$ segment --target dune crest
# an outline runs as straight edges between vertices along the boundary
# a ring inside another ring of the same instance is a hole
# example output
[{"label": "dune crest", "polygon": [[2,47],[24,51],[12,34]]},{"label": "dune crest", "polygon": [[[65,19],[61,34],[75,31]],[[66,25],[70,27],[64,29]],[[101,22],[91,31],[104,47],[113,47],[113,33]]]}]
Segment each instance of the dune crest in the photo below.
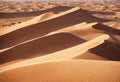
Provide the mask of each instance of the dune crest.
[{"label": "dune crest", "polygon": [[41,21],[49,18],[55,15],[53,12],[47,12],[49,13],[45,13],[40,20],[41,20]]}]

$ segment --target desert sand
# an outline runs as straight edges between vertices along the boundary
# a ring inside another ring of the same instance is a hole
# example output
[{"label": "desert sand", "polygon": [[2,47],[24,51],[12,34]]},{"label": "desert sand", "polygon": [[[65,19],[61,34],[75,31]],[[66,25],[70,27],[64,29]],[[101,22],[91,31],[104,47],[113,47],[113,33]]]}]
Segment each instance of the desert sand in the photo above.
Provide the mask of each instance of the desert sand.
[{"label": "desert sand", "polygon": [[91,1],[86,3],[82,2],[67,2],[62,1],[44,2],[33,2],[35,3],[27,2],[12,2],[8,3],[8,2],[1,1],[0,4],[2,5],[0,9],[1,10],[0,15],[0,74],[0,82],[120,82],[120,74],[119,72],[120,66],[120,20],[119,15],[120,17],[120,12],[119,3],[111,2],[106,2],[102,1],[99,3],[94,3]]},{"label": "desert sand", "polygon": [[60,81],[65,82],[76,82],[74,81],[82,82],[80,81],[89,82],[97,81],[110,82],[118,82],[120,81],[119,79],[120,73],[118,72],[120,68],[119,62],[103,61],[84,60],[64,60],[62,61],[51,62],[47,63],[34,65],[24,67],[13,70],[7,71],[3,73],[2,72],[0,76],[1,80],[1,81],[8,82],[10,81],[15,82],[25,82],[27,81],[32,82],[36,81],[45,82],[49,81],[58,82]]}]

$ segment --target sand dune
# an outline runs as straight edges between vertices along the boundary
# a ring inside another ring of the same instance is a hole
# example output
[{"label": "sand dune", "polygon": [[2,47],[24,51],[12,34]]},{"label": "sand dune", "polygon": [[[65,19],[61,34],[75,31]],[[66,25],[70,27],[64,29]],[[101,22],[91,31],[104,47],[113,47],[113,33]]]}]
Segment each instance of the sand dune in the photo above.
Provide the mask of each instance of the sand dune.
[{"label": "sand dune", "polygon": [[[120,48],[119,50],[120,44],[120,39],[119,35],[120,31],[118,29],[112,28],[108,26],[101,24],[100,24],[93,25],[93,28],[99,30],[100,30],[109,35],[111,37],[109,39],[104,42],[106,43],[103,43],[103,44],[96,47],[92,49],[91,49],[87,52],[82,55],[81,55],[75,58],[80,59],[82,58],[83,59],[94,59],[97,60],[95,59],[99,60],[98,59],[102,60],[100,59],[105,60],[110,60],[119,61],[120,59],[120,54],[119,56],[120,52]],[[90,38],[90,36],[95,36],[95,32],[91,31],[92,32],[90,34],[86,36],[86,35],[82,37],[85,38],[85,36]],[[79,34],[80,31],[77,32],[79,33],[75,32],[76,35],[82,34],[80,32]],[[90,29],[89,29],[87,33],[89,33],[90,31]],[[96,30],[96,33],[99,33],[99,31],[97,32]],[[81,31],[84,32],[86,31]]]},{"label": "sand dune", "polygon": [[[62,15],[67,14],[74,11],[78,10],[80,8],[76,7],[78,8],[74,8],[60,14],[53,16],[55,17],[49,18],[51,19],[55,19],[53,18],[58,17]],[[50,24],[44,24],[45,23],[47,22],[42,22],[44,23],[42,25],[41,23],[39,24],[38,22],[38,24],[37,23],[38,27],[34,27],[37,25],[35,24],[36,25],[31,25],[32,27],[37,28],[39,27],[39,25],[41,26],[45,25],[44,26],[48,26]],[[42,32],[46,32],[50,30],[51,29],[47,29],[46,27],[45,31],[43,31],[45,27],[43,29],[43,27],[40,29]],[[20,23],[21,27],[18,27],[24,30],[24,28]],[[13,31],[13,33],[20,30],[20,29]],[[5,36],[9,34],[11,34],[11,32],[9,33],[2,36]],[[26,28],[30,27],[31,26],[27,26]],[[52,25],[54,25],[54,21],[53,24]],[[31,32],[32,36],[34,35],[32,34]],[[0,40],[2,41],[3,39]],[[51,21],[50,23],[51,25]],[[31,30],[30,28],[29,30]],[[52,28],[51,30],[53,30]],[[40,30],[36,30],[38,31]],[[21,35],[21,33],[19,34]],[[40,15],[40,17],[41,17],[41,16]],[[49,20],[48,22],[49,23]],[[64,25],[65,25],[65,24],[64,23]],[[11,31],[11,28],[10,29]],[[9,29],[8,30],[9,32]],[[24,33],[25,33],[25,32],[24,31]],[[34,33],[35,33],[35,32],[34,31]],[[39,32],[39,33],[40,33],[41,32]],[[18,34],[17,35],[18,37]],[[19,37],[20,39],[20,36]],[[3,37],[0,37],[1,38]],[[11,36],[11,38],[12,38],[12,37]],[[17,37],[16,36],[16,38],[17,38]],[[22,38],[23,37],[21,37],[21,38]],[[32,38],[31,37],[31,39],[32,39]],[[5,40],[4,39],[4,41],[5,41]],[[9,40],[8,41],[9,43]],[[15,41],[15,40],[14,39],[14,41]],[[13,41],[12,40],[12,42],[13,42]],[[20,42],[19,41],[19,43],[20,43]]]},{"label": "sand dune", "polygon": [[1,81],[4,82],[25,82],[27,81],[32,82],[36,81],[45,82],[49,81],[56,82],[60,81],[65,82],[74,82],[76,81],[81,82],[81,81],[88,82],[86,81],[91,82],[98,81],[105,82],[109,81],[110,82],[119,82],[120,80],[119,75],[120,77],[120,73],[118,72],[120,68],[120,63],[118,62],[104,61],[80,60],[66,60],[68,61],[63,61],[47,63],[34,65],[29,66],[7,71],[0,74]]},{"label": "sand dune", "polygon": [[[0,28],[1,30],[0,36],[1,35],[3,35],[16,30],[22,28],[23,28],[30,25],[37,23],[39,23],[41,21],[46,21],[45,19],[47,19],[48,20],[49,17],[49,20],[52,19],[56,18],[57,17],[61,16],[65,14],[67,14],[71,12],[75,11],[79,9],[79,7],[75,7],[77,8],[73,8],[69,10],[63,12],[59,14],[57,14],[53,16],[54,13],[53,12],[49,12],[42,14],[41,15],[36,17],[32,19],[27,21],[20,24],[17,24],[13,26],[4,28]],[[57,9],[58,8],[59,10],[59,7],[55,8]],[[7,33],[4,33],[5,32]],[[44,19],[44,20],[43,20],[43,19]]]},{"label": "sand dune", "polygon": [[27,12],[22,12],[16,13],[18,12],[8,13],[2,13],[1,11],[0,16],[0,18],[12,18],[19,17],[32,16],[36,16],[47,12],[51,12],[58,13],[62,11],[65,11],[71,8],[72,7],[64,6],[59,6],[57,7],[52,8],[45,10],[41,11]]},{"label": "sand dune", "polygon": [[[2,57],[1,62],[2,60],[6,61],[7,60],[3,58],[7,58],[6,56],[9,56],[11,54],[12,54],[11,57],[8,58],[11,59],[12,60],[13,59],[22,58],[23,59],[21,54],[18,55],[20,56],[16,57],[16,55],[15,58],[14,58],[13,54],[14,55],[18,54],[16,53],[21,53],[21,51],[24,57],[24,55],[31,56],[32,54],[36,56],[35,53],[39,52],[38,51],[38,49],[36,49],[36,47],[39,48],[41,48],[36,46],[40,46],[37,44],[44,45],[42,44],[47,44],[52,48],[49,49],[51,50],[47,49],[46,50],[47,45],[45,46],[44,46],[44,51],[41,52],[39,51],[40,53],[44,52],[45,55],[45,50],[47,53],[47,51],[51,51],[51,52],[55,50],[57,47],[54,47],[49,45],[52,45],[47,43],[49,43],[52,41],[43,38],[43,40],[41,40],[42,38],[39,39],[39,38],[36,40],[34,40],[30,42],[20,45],[10,48],[7,50],[7,49],[0,52],[4,52],[2,53],[1,54],[1,59]],[[96,32],[94,32],[90,30],[93,25],[98,24],[96,23],[92,23],[88,24],[84,22],[85,23],[82,23],[68,27],[65,28],[52,33],[48,34],[49,35],[57,33],[66,32],[69,32],[79,37],[84,39],[86,39],[82,41],[82,39],[81,40],[83,43],[83,41],[92,39],[104,33],[97,33],[100,31],[96,31],[97,35],[95,33]],[[61,37],[60,38],[62,39],[57,39],[61,41],[63,40],[67,42],[68,44],[66,45],[73,45],[73,43],[70,43],[67,41],[63,39],[65,38],[72,42],[74,42],[75,45],[77,43],[75,42],[71,39],[71,40],[68,39],[69,38],[65,36],[67,35],[71,35],[70,34],[64,33],[63,35],[61,34],[57,34],[56,37],[57,38]],[[85,36],[86,34],[90,33],[87,31],[88,30],[91,32],[92,36],[91,35],[89,36],[87,35],[87,38],[85,37],[83,33],[85,30],[85,28],[87,32],[86,32]],[[34,47],[34,52],[35,52],[34,54],[30,52],[28,50],[32,48],[26,47],[32,45],[31,47]],[[49,38],[53,41],[52,42],[54,42],[55,38]],[[57,35],[61,35],[64,37],[62,38],[61,38],[62,37]],[[42,48],[43,46],[41,46],[42,50],[43,50],[43,48]],[[35,47],[35,43],[36,41],[36,45]],[[62,44],[60,43],[59,43],[60,45]],[[75,29],[75,33],[74,31]],[[93,32],[94,34],[93,36]],[[52,37],[51,35],[50,37]],[[62,45],[64,45],[63,43]],[[24,52],[23,50],[24,48]],[[7,55],[5,55],[6,53]],[[79,32],[76,32],[77,31]],[[57,44],[58,46],[58,43]],[[22,51],[21,50],[22,48]]]},{"label": "sand dune", "polygon": [[105,43],[103,43],[103,44],[96,47],[92,49],[91,49],[87,52],[83,54],[76,57],[75,59],[86,59],[99,60],[109,60],[116,61],[120,61],[120,54],[119,56],[120,52],[119,48],[120,46],[118,45],[116,45],[116,44],[109,41],[105,41]]},{"label": "sand dune", "polygon": [[[14,60],[22,59],[22,60],[26,58],[33,57],[33,54],[35,58],[38,55],[34,55],[39,53],[38,57],[40,55],[47,54],[51,52],[56,51],[56,49],[60,50],[58,48],[60,47],[59,45],[63,46],[61,45],[63,45],[65,46],[60,48],[63,49],[66,47],[67,48],[68,47],[71,47],[69,46],[68,45],[72,45],[80,43],[78,41],[77,43],[77,38],[75,42],[72,38],[71,36],[71,40],[67,38],[69,37],[65,35],[72,35],[70,34],[65,33],[61,34],[57,34],[57,35],[54,33],[69,32],[81,38],[86,39],[84,40],[81,39],[82,43],[83,42],[86,40],[90,40],[94,38],[103,34],[104,33],[98,30],[93,29],[92,26],[98,24],[96,23],[91,23],[89,24],[83,23],[69,27],[67,27],[63,29],[57,31],[50,34],[48,35],[54,34],[56,35],[50,36],[47,37],[52,37],[54,38],[48,38],[48,40],[46,36],[45,38],[47,39],[42,38],[35,40],[32,41],[21,45],[15,47],[3,52],[0,57],[2,58],[1,61],[3,63]],[[86,52],[85,54],[77,57],[78,58],[89,59],[93,58],[91,59],[105,59],[104,57],[94,54],[96,53]],[[59,46],[54,46],[50,43],[55,41],[57,38],[57,41],[62,41],[63,40],[67,42],[67,45],[66,43],[67,47],[64,45],[66,44],[62,43],[62,44],[59,42],[60,43],[56,42],[55,42],[56,43],[54,44]],[[31,48],[28,47],[30,46],[34,48],[34,50]],[[49,48],[51,49],[46,48],[47,46],[51,46]],[[65,40],[63,39],[66,38],[67,40],[67,41]],[[32,53],[28,51],[31,51],[32,49]],[[18,53],[19,53],[19,55],[15,55]],[[53,36],[56,36],[55,39]],[[38,49],[42,49],[43,50],[38,50]],[[71,41],[71,43],[68,42],[69,41]],[[43,45],[46,44],[48,45]],[[40,46],[42,47],[39,47]]]},{"label": "sand dune", "polygon": [[29,59],[25,61],[20,62],[13,64],[9,64],[11,65],[4,66],[0,68],[0,72],[2,72],[13,69],[21,67],[35,64],[48,62],[51,61],[55,61],[69,59],[73,58],[84,53],[90,49],[95,47],[105,42],[103,41],[109,38],[109,36],[105,34],[103,35],[102,35],[89,41],[73,47],[65,49],[66,50],[63,50],[53,53],[43,56],[31,59]]},{"label": "sand dune", "polygon": [[[55,31],[48,34],[49,35],[57,33],[65,32],[70,33],[76,36],[86,40],[90,40],[105,33],[106,31],[105,32],[102,30],[95,29],[92,27],[99,24],[97,22],[89,23],[84,22],[79,24],[78,24],[68,27]],[[102,25],[102,24],[101,23],[101,25]],[[104,26],[104,25],[103,24],[103,26]]]},{"label": "sand dune", "polygon": [[117,44],[119,44],[120,43],[120,39],[119,34],[120,36],[120,30],[113,28],[110,27],[102,24],[97,24],[93,26],[93,28],[104,31],[106,33],[110,35],[111,36],[111,40],[115,42]]},{"label": "sand dune", "polygon": [[120,27],[120,23],[115,21],[111,21],[113,22],[109,22],[103,23],[106,25],[116,29],[120,29],[119,25]]},{"label": "sand dune", "polygon": [[[49,35],[54,34],[62,32],[68,32],[72,30],[75,30],[80,29],[78,30],[84,29],[87,25],[88,27],[88,23],[87,22],[83,22],[81,23],[67,27],[64,28],[56,31],[51,32],[46,35]],[[98,23],[92,23],[94,25]],[[83,29],[83,27],[84,27],[84,28]]]},{"label": "sand dune", "polygon": [[95,16],[90,15],[86,12],[83,10],[78,8],[74,8],[71,12],[71,10],[65,14],[62,13],[62,16],[57,15],[59,16],[55,18],[53,16],[53,19],[49,20],[43,22],[28,26],[24,28],[19,29],[15,31],[9,33],[1,36],[0,39],[0,41],[3,45],[0,46],[1,49],[10,47],[12,46],[28,40],[35,38],[40,37],[53,31],[57,30],[73,25],[78,24],[82,22],[101,22],[110,21],[108,20],[102,19],[94,17]]},{"label": "sand dune", "polygon": [[106,42],[102,44],[92,49],[91,49],[87,52],[75,58],[80,59],[87,59],[100,60],[106,60],[119,61],[120,59],[120,54],[119,56],[120,52],[120,47],[119,49],[120,46],[118,42],[110,41],[112,40],[106,40],[108,41],[104,41]]},{"label": "sand dune", "polygon": [[22,28],[26,27],[30,25],[35,24],[48,19],[48,18],[53,16],[55,14],[52,12],[47,12],[49,13],[45,13],[33,18],[34,19],[29,20],[25,22],[19,23],[21,24],[16,24],[12,26],[1,28],[0,29],[0,36],[2,36],[3,35],[11,32],[19,29]]},{"label": "sand dune", "polygon": [[[115,60],[113,61],[118,60],[119,62],[120,58],[120,55],[119,57],[120,52],[118,51],[120,51],[119,47],[120,47],[119,45],[120,41],[119,32],[120,34],[119,30],[118,30],[114,28],[109,27],[102,24],[98,24],[94,23],[88,24],[83,23],[81,24],[75,25],[70,28],[67,29],[67,28],[61,30],[57,32],[53,32],[53,33],[64,32],[62,31],[67,32],[69,32],[81,38],[86,40],[90,40],[92,38],[100,35],[104,33],[109,34],[111,37],[103,44],[95,48],[90,50],[82,55],[81,55],[75,58],[80,59],[90,59],[99,60],[97,59],[102,60]],[[75,28],[72,28],[73,27]]]},{"label": "sand dune", "polygon": [[90,40],[94,38],[103,34],[104,34],[104,31],[99,30],[92,28],[94,27],[92,26],[97,24],[97,22],[93,23],[88,23],[85,22],[78,24],[68,27],[55,31],[48,34],[49,35],[57,33],[65,32],[70,33],[76,36],[86,40]]},{"label": "sand dune", "polygon": [[0,36],[8,33],[16,30],[30,25],[40,22],[40,19],[45,15],[43,14],[41,15],[36,17],[32,19],[25,22],[19,23],[21,24],[16,24],[12,26],[1,28],[0,29]]},{"label": "sand dune", "polygon": [[[52,17],[55,12],[56,11],[57,14],[57,10],[59,10],[59,8],[61,8],[62,9],[62,6],[61,7],[52,8],[50,9],[51,10],[51,12],[48,12],[46,11],[46,13],[44,13],[32,19],[25,22],[23,22],[19,24],[13,25],[14,26],[6,27],[6,28],[4,27],[4,28],[0,28],[0,30],[1,32],[0,32],[0,36],[5,34],[16,30],[36,23],[39,23],[40,21],[42,21],[46,19],[49,18],[51,19],[57,17],[58,15],[55,15],[54,17]],[[66,11],[63,13],[64,14],[70,11],[72,11],[72,10]],[[54,11],[54,9],[57,9]],[[60,11],[58,11],[60,13]],[[61,11],[61,12],[63,12]],[[49,10],[49,9],[48,10]],[[42,12],[42,11],[41,11]],[[61,14],[60,14],[61,15]],[[4,33],[5,32],[5,33]]]},{"label": "sand dune", "polygon": [[120,54],[119,56],[120,52],[120,48],[119,50],[120,45],[118,45],[114,43],[109,41],[105,41],[105,43],[103,43],[103,44],[96,47],[92,49],[91,49],[87,52],[75,58],[80,59],[87,59],[100,60],[106,60],[119,61],[120,59]]},{"label": "sand dune", "polygon": [[98,24],[96,23],[89,23],[91,24],[87,24],[77,28],[78,29],[76,29],[71,30],[67,31],[75,35],[76,36],[80,37],[86,40],[89,40],[96,37],[101,35],[105,33],[104,32],[99,30],[94,29],[93,26],[94,25]]},{"label": "sand dune", "polygon": [[10,61],[23,59],[36,57],[41,56],[47,54],[51,54],[49,53],[55,52],[60,50],[64,50],[65,49],[79,44],[84,42],[86,41],[73,35],[68,33],[59,33],[57,34],[53,34],[55,35],[48,36],[35,40],[32,41],[21,45],[19,45],[8,50],[1,53],[0,54],[0,63],[5,63]]}]

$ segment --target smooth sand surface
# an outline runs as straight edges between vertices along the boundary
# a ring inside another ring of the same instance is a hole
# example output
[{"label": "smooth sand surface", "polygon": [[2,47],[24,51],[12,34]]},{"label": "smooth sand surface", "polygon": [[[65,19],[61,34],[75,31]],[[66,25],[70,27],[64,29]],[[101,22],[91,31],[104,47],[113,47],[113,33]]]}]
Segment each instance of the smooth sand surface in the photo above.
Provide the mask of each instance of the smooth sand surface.
[{"label": "smooth sand surface", "polygon": [[120,68],[120,62],[105,61],[101,61],[83,60],[63,60],[65,61],[52,62],[50,63],[38,64],[25,67],[19,68],[12,70],[7,71],[0,74],[1,81],[4,82],[29,82],[37,82],[35,81],[45,82],[49,81],[56,82],[62,81],[63,82],[81,82],[81,81],[88,82],[100,81],[101,82],[119,82],[120,80],[119,75],[120,77],[120,73],[118,72]]}]

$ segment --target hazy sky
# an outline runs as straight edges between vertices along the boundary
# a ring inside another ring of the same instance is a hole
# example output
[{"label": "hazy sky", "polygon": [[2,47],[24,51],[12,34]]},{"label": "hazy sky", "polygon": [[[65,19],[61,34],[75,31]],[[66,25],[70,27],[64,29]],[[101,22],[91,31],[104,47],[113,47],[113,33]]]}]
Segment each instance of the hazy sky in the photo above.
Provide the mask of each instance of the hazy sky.
[{"label": "hazy sky", "polygon": [[[1,1],[103,1],[101,0],[0,0]],[[105,1],[114,1],[112,0],[102,0]]]},{"label": "hazy sky", "polygon": [[[0,0],[1,1],[103,1],[101,0]],[[113,1],[111,0],[103,0],[106,1]]]}]

